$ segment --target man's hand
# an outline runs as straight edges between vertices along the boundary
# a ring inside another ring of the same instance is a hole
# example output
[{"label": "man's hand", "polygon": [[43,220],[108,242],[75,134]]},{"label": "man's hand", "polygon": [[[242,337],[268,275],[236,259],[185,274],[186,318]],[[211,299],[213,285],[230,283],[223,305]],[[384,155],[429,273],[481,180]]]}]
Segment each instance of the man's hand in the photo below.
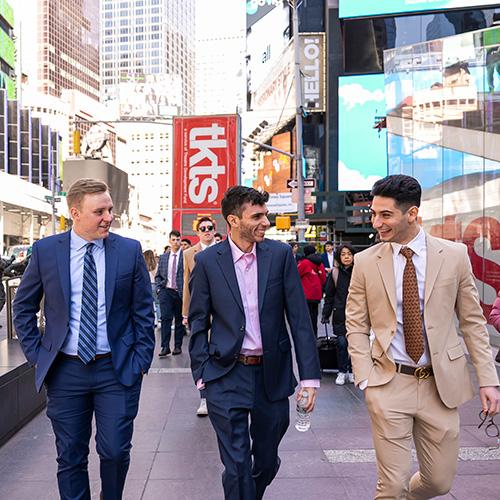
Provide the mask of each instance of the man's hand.
[{"label": "man's hand", "polygon": [[182,323],[186,328],[188,325],[188,317],[184,316],[183,315]]},{"label": "man's hand", "polygon": [[496,414],[500,414],[500,390],[496,387],[491,386],[489,387],[480,387],[480,397],[482,405],[482,410],[492,416]]},{"label": "man's hand", "polygon": [[308,413],[313,411],[315,405],[317,390],[316,388],[307,387],[303,387],[297,391],[296,398],[297,402],[298,401],[302,398],[302,393],[307,390],[308,396],[308,402],[305,408],[306,412]]}]

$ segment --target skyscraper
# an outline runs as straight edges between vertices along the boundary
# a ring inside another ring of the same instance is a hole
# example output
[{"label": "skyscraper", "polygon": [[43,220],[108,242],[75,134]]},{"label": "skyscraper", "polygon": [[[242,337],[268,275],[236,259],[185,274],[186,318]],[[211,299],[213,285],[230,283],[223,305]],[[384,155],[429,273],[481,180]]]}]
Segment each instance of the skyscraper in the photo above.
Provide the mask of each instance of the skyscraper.
[{"label": "skyscraper", "polygon": [[[178,111],[184,115],[194,112],[194,44],[195,0],[131,0],[127,1],[101,0],[101,29],[102,51],[101,65],[102,83],[102,93],[104,101],[114,100],[120,97],[120,83],[137,82],[140,86],[144,82],[161,82],[168,78],[178,78],[182,82],[181,99]],[[167,101],[174,96],[165,96]],[[155,113],[147,112],[147,117]]]},{"label": "skyscraper", "polygon": [[246,108],[246,72],[245,53],[246,49],[245,2],[240,2],[233,0],[219,0],[215,2],[203,0],[197,0],[196,25],[196,114],[219,114],[240,112]]},{"label": "skyscraper", "polygon": [[51,96],[60,97],[63,90],[74,89],[96,100],[100,98],[99,53],[99,0],[17,0],[15,4],[19,11],[23,13],[20,19],[21,44],[19,49],[21,53],[22,73],[27,76],[30,87],[35,85],[38,91]]}]

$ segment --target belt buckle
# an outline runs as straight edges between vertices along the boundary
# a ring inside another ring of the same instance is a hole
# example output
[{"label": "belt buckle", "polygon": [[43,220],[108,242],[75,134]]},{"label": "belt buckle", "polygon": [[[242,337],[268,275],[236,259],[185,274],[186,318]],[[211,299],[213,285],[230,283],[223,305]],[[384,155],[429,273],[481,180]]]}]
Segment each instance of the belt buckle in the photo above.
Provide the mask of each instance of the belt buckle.
[{"label": "belt buckle", "polygon": [[430,369],[427,367],[418,367],[417,369],[416,367],[414,374],[417,379],[428,379],[431,373]]}]

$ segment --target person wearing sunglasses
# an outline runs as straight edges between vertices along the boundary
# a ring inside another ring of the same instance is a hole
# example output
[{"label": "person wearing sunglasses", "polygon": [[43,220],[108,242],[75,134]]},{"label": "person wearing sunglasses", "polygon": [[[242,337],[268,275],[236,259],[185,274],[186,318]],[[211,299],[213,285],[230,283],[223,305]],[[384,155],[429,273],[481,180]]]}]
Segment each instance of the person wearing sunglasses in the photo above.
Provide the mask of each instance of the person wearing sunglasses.
[{"label": "person wearing sunglasses", "polygon": [[[195,258],[196,254],[217,243],[215,239],[215,223],[209,216],[205,216],[198,219],[196,223],[196,228],[199,241],[198,243],[184,252],[184,286],[183,305],[182,312],[184,325],[188,327],[188,318],[189,306],[191,298],[188,284],[195,265]],[[198,416],[203,417],[208,415],[204,388],[200,392],[200,405],[196,412]]]}]

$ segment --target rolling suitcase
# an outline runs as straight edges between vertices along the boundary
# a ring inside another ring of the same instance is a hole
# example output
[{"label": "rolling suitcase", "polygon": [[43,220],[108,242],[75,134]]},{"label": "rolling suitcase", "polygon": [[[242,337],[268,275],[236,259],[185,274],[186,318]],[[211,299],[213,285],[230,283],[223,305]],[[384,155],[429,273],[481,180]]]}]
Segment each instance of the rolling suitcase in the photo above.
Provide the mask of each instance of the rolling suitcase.
[{"label": "rolling suitcase", "polygon": [[326,337],[322,337],[317,339],[317,345],[320,364],[320,368],[323,370],[338,370],[337,345],[336,337],[328,334],[327,326],[325,323],[325,329]]}]

